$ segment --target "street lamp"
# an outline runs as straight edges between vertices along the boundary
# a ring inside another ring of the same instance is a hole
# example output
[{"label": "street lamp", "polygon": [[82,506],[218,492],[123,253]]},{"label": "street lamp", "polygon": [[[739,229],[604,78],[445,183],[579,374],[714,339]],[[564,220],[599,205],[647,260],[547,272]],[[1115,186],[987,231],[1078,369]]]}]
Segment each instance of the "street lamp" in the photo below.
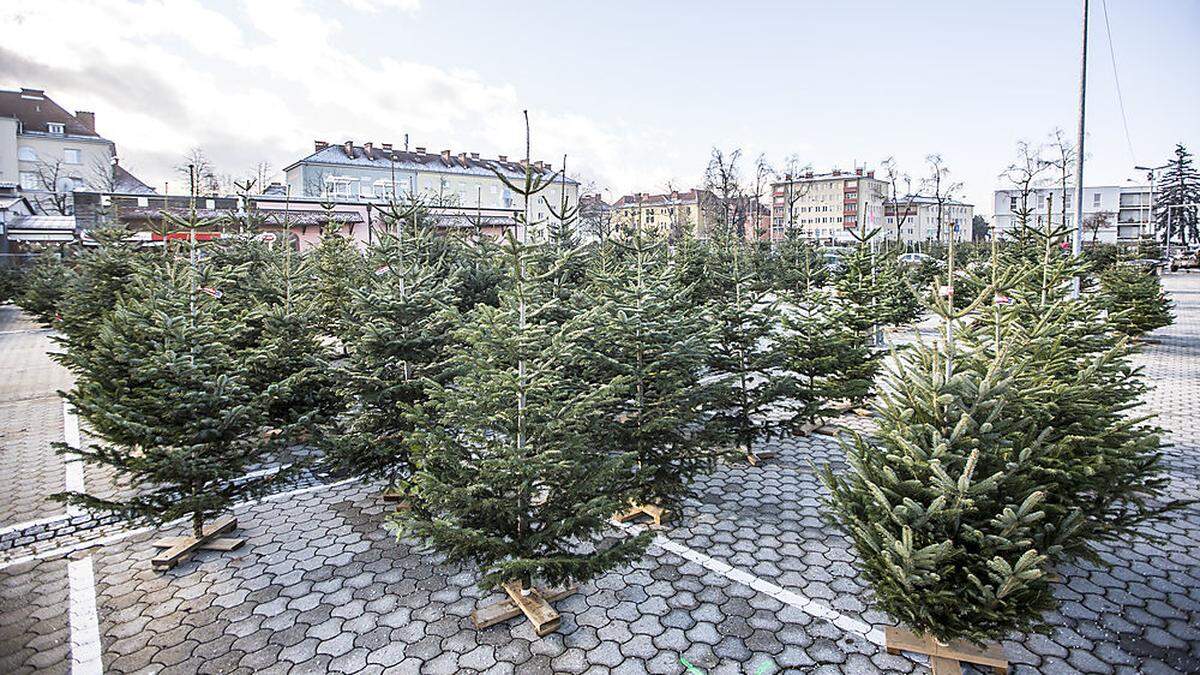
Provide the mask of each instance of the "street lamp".
[{"label": "street lamp", "polygon": [[[1150,184],[1149,201],[1149,214],[1148,221],[1152,221],[1153,217],[1154,197],[1154,191],[1156,172],[1169,167],[1170,163],[1155,167],[1151,167],[1136,165],[1133,169],[1147,172],[1149,177]],[[1171,222],[1170,213],[1168,210],[1167,226],[1166,249],[1166,256],[1169,262],[1171,258]]]}]

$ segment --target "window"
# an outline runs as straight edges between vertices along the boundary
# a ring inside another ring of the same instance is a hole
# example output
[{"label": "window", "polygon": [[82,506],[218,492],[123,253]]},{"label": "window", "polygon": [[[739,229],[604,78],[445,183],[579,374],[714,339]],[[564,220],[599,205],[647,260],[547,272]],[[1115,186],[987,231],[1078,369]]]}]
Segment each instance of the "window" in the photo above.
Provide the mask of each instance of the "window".
[{"label": "window", "polygon": [[22,190],[35,190],[39,189],[38,173],[34,172],[24,171],[20,173],[20,182]]},{"label": "window", "polygon": [[1010,205],[1009,207],[1011,212],[1016,212],[1018,208],[1018,198],[1014,196],[1010,198]]},{"label": "window", "polygon": [[1093,193],[1093,206],[1098,207],[1101,205],[1101,193]]},{"label": "window", "polygon": [[354,179],[350,177],[340,176],[327,176],[324,182],[325,193],[328,195],[349,197],[351,193],[351,184]]},{"label": "window", "polygon": [[388,180],[381,179],[374,182],[374,195],[378,197],[390,199],[395,197],[396,191],[396,184]]},{"label": "window", "polygon": [[48,130],[50,134],[59,135],[65,135],[65,125],[61,123],[52,123],[48,123]]},{"label": "window", "polygon": [[64,162],[67,164],[71,164],[76,165],[81,164],[81,152],[79,149],[67,148],[64,151]]},{"label": "window", "polygon": [[38,157],[36,152],[32,147],[22,146],[18,150],[18,159],[22,161],[37,161]]}]

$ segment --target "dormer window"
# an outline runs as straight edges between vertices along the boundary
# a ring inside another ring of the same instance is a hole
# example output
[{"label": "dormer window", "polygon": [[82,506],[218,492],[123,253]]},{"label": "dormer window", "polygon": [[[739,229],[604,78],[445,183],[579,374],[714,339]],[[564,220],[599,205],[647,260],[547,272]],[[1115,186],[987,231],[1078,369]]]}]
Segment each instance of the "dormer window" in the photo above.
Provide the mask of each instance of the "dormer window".
[{"label": "dormer window", "polygon": [[49,133],[53,135],[65,135],[65,125],[62,123],[54,123],[52,122],[47,124]]}]

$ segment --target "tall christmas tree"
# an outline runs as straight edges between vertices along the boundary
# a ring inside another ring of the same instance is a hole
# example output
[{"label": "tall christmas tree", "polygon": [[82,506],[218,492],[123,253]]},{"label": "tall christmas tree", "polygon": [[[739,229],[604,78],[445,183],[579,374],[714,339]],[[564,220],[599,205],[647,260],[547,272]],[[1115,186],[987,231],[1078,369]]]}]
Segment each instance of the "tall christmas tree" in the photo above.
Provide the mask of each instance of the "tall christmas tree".
[{"label": "tall christmas tree", "polygon": [[618,382],[596,387],[581,380],[580,367],[595,359],[583,347],[595,321],[591,316],[575,316],[562,325],[546,317],[562,309],[545,273],[530,273],[530,258],[537,255],[510,233],[504,245],[508,280],[497,307],[478,305],[455,335],[460,346],[452,360],[457,376],[445,385],[433,385],[433,406],[437,413],[426,417],[417,452],[415,508],[404,516],[408,529],[457,561],[471,561],[481,569],[481,585],[491,589],[516,579],[527,590],[536,582],[555,585],[588,580],[641,554],[648,542],[647,535],[616,541],[603,541],[607,519],[622,506],[620,492],[613,489],[632,469],[633,453],[601,453],[591,444],[596,409],[611,410],[623,388]]},{"label": "tall christmas tree", "polygon": [[225,301],[224,291],[245,270],[230,271],[204,262],[195,243],[163,250],[166,256],[140,257],[127,292],[121,295],[114,310],[102,322],[94,347],[86,352],[67,354],[77,375],[75,387],[65,396],[97,440],[78,450],[86,462],[110,467],[139,489],[131,496],[106,498],[80,493],[64,493],[57,498],[86,507],[114,512],[130,520],[164,523],[183,517],[189,518],[196,541],[205,539],[204,522],[228,510],[234,503],[256,494],[285,473],[245,478],[246,469],[267,459],[271,450],[260,441],[263,422],[260,393],[251,390],[233,347],[244,330],[244,312]]},{"label": "tall christmas tree", "polygon": [[703,310],[690,304],[683,289],[673,281],[674,271],[669,268],[665,240],[636,229],[628,239],[610,241],[607,248],[616,249],[619,256],[598,256],[593,284],[599,324],[594,331],[594,345],[602,358],[599,381],[617,379],[625,385],[615,415],[608,416],[599,438],[614,452],[632,452],[637,464],[628,486],[614,486],[615,491],[626,492],[634,505],[650,505],[669,510],[675,508],[688,493],[690,480],[697,474],[711,470],[717,455],[708,447],[702,410],[710,389],[700,384],[700,376],[714,335]]},{"label": "tall christmas tree", "polygon": [[403,227],[401,222],[389,232],[379,232],[365,259],[374,271],[361,288],[354,289],[352,312],[359,322],[357,342],[349,358],[346,388],[353,412],[346,435],[333,447],[332,460],[345,471],[364,478],[384,481],[386,489],[406,494],[412,469],[414,414],[427,402],[430,385],[445,378],[453,326],[457,323],[456,301],[444,272],[423,256],[430,235],[426,230]]},{"label": "tall christmas tree", "polygon": [[1171,310],[1172,303],[1167,297],[1158,276],[1136,267],[1118,264],[1110,267],[1099,276],[1103,307],[1107,310],[1110,321],[1116,330],[1129,337],[1137,337],[1156,329],[1170,325],[1173,321]]},{"label": "tall christmas tree", "polygon": [[786,354],[778,340],[780,317],[779,303],[772,292],[762,284],[748,264],[742,243],[731,239],[721,243],[716,254],[710,256],[708,272],[712,281],[712,315],[716,325],[715,342],[709,360],[709,374],[722,386],[710,401],[715,427],[721,429],[732,444],[753,462],[758,460],[754,444],[786,431],[802,404],[795,399],[799,393],[795,377],[788,371]]},{"label": "tall christmas tree", "polygon": [[350,312],[354,290],[365,281],[365,264],[359,251],[351,240],[342,234],[339,224],[330,221],[322,231],[320,242],[309,254],[310,260],[311,280],[303,291],[316,314],[325,320],[330,335],[341,340],[344,346],[351,344],[356,333],[357,322]]},{"label": "tall christmas tree", "polygon": [[[842,326],[857,338],[860,343],[870,348],[881,340],[881,329],[888,320],[889,291],[893,290],[891,285],[878,283],[878,257],[869,244],[875,232],[864,234],[852,233],[857,238],[852,252],[844,258],[845,268],[835,281],[836,298],[841,307]],[[871,395],[878,364],[877,358],[869,358],[861,361],[849,374],[849,379],[858,385],[854,387],[848,387],[848,401],[853,405],[860,405]]]}]

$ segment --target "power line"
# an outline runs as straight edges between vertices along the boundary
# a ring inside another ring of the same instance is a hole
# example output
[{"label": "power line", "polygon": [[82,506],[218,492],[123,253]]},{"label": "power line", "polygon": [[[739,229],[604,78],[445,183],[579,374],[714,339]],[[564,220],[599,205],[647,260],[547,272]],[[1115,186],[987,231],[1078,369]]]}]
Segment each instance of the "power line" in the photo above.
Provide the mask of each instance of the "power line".
[{"label": "power line", "polygon": [[1106,34],[1110,55],[1118,101],[1123,123],[1124,130],[1131,161],[1134,165],[1137,163],[1129,130],[1128,124],[1118,72],[1114,46],[1109,21],[1107,6],[1107,0],[1102,0],[1102,6],[1103,10]]}]

